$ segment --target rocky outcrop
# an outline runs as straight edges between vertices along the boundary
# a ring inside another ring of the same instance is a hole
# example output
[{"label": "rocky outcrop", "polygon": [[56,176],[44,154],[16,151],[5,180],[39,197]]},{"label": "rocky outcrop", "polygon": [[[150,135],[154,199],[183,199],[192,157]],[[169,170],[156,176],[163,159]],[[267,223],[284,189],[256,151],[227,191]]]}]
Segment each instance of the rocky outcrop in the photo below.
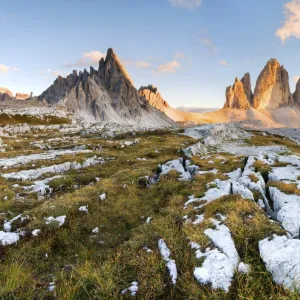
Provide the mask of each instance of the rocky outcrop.
[{"label": "rocky outcrop", "polygon": [[251,83],[250,74],[248,73],[246,73],[242,79],[241,80],[241,81],[243,84],[245,94],[248,101],[250,105],[252,105],[253,93],[252,94]]},{"label": "rocky outcrop", "polygon": [[158,90],[158,88],[153,85],[149,85],[147,86],[141,86],[139,90],[139,94],[145,98],[152,106],[162,111],[165,111],[166,108],[170,107],[168,103],[164,100]]},{"label": "rocky outcrop", "polygon": [[49,104],[64,106],[68,111],[76,114],[91,122],[98,121],[104,121],[133,124],[141,122],[146,125],[157,126],[165,126],[174,124],[169,118],[149,104],[145,98],[141,96],[133,85],[133,82],[129,75],[112,49],[108,49],[105,61],[102,57],[99,63],[99,70],[91,68],[89,73],[86,69],[78,74],[75,70],[74,72],[65,78],[59,76],[49,88],[38,97],[41,102],[44,98]]},{"label": "rocky outcrop", "polygon": [[31,96],[30,94],[20,93],[16,93],[15,99],[18,100],[26,100],[30,98]]},{"label": "rocky outcrop", "polygon": [[293,95],[293,98],[294,102],[298,104],[299,106],[300,104],[300,78],[297,82],[296,87],[296,89]]},{"label": "rocky outcrop", "polygon": [[9,89],[2,87],[0,87],[0,101],[5,101],[13,99],[13,94]]},{"label": "rocky outcrop", "polygon": [[288,73],[283,66],[282,67],[276,59],[271,59],[260,74],[257,80],[253,98],[253,107],[263,109],[263,108],[270,109],[287,106],[293,104],[293,98],[290,91],[289,82],[289,78]]},{"label": "rocky outcrop", "polygon": [[[245,87],[243,82],[241,81],[237,78],[236,77],[235,82],[233,85],[226,88],[226,101],[224,107],[225,108],[247,109],[251,108],[250,107],[251,99],[251,94],[250,95],[249,92],[249,87],[250,89],[250,93],[252,93],[251,91],[250,78],[249,76],[249,81],[247,81],[245,75],[243,79],[242,80],[248,85]],[[249,102],[248,97],[249,95],[250,100]]]}]

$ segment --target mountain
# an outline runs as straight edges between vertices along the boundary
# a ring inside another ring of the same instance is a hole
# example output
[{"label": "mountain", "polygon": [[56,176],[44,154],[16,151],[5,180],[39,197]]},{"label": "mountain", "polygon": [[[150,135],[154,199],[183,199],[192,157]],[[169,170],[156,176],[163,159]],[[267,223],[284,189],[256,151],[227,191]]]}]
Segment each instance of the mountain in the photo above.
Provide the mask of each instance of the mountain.
[{"label": "mountain", "polygon": [[2,87],[0,87],[0,99],[1,101],[10,100],[13,98],[13,94],[9,89]]},{"label": "mountain", "polygon": [[[250,108],[252,91],[251,93],[251,84],[250,87],[250,92],[249,89],[244,84],[245,80],[245,76],[241,81],[237,78],[236,77],[235,82],[233,85],[226,88],[226,101],[224,107],[227,108],[248,109]],[[249,83],[250,81],[250,76],[249,78]]]},{"label": "mountain", "polygon": [[65,78],[59,76],[49,88],[38,97],[39,101],[46,100],[48,104],[64,107],[68,111],[80,116],[87,122],[103,121],[112,122],[134,124],[141,123],[147,126],[170,126],[174,122],[160,111],[150,105],[145,98],[141,96],[134,86],[132,80],[111,47],[107,52],[106,58],[100,60],[98,71],[91,67],[89,73],[86,69],[82,72],[74,71]]},{"label": "mountain", "polygon": [[16,93],[15,98],[12,92],[8,89],[4,87],[0,87],[0,101],[15,100],[25,100],[30,98],[31,96],[32,95],[21,93]]},{"label": "mountain", "polygon": [[163,99],[161,95],[158,91],[158,88],[153,85],[149,85],[147,86],[141,86],[139,90],[139,94],[142,96],[144,96],[151,105],[160,110],[163,111],[167,108],[170,107],[168,103]]},{"label": "mountain", "polygon": [[259,76],[257,80],[253,98],[253,107],[263,109],[272,109],[286,106],[294,104],[292,95],[290,91],[289,82],[289,76],[283,65],[282,67],[276,59],[270,59]]}]

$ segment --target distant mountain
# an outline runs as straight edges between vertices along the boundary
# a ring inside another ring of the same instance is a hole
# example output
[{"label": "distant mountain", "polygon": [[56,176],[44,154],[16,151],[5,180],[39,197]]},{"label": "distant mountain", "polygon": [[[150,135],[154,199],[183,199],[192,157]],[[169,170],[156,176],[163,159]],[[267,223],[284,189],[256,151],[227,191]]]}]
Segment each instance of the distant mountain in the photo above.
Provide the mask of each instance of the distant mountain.
[{"label": "distant mountain", "polygon": [[275,59],[270,59],[258,77],[254,91],[252,94],[250,79],[250,74],[246,73],[244,77],[240,81],[236,78],[234,85],[226,88],[226,100],[223,108],[249,109],[252,107],[255,109],[265,109],[270,110],[289,106],[292,107],[296,104],[300,104],[300,83],[299,83],[293,96],[291,92],[289,84],[289,76],[287,70]]},{"label": "distant mountain", "polygon": [[8,89],[4,87],[0,87],[0,101],[15,100],[13,99],[20,100],[26,100],[30,98],[31,96],[32,95],[21,93],[16,93],[15,97],[12,92]]},{"label": "distant mountain", "polygon": [[196,113],[202,113],[215,111],[219,109],[220,108],[211,108],[195,107],[197,106],[193,107],[189,107],[181,106],[179,107],[177,107],[176,110],[179,110],[187,112]]},{"label": "distant mountain", "polygon": [[100,59],[98,71],[91,67],[89,73],[86,69],[82,72],[74,71],[65,78],[59,76],[49,88],[38,97],[39,101],[46,100],[49,104],[63,106],[68,111],[80,116],[88,122],[103,121],[133,124],[137,123],[149,126],[169,126],[174,122],[160,111],[150,105],[143,96],[141,96],[134,86],[131,78],[111,47],[107,52],[106,59]]}]

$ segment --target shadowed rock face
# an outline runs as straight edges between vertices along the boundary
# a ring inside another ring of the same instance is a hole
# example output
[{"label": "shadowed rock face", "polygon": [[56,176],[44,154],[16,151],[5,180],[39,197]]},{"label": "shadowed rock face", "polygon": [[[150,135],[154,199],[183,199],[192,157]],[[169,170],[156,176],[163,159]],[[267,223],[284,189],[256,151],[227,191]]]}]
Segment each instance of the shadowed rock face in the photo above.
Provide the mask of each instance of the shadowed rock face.
[{"label": "shadowed rock face", "polygon": [[164,99],[163,99],[161,95],[158,91],[158,88],[153,85],[149,85],[147,86],[141,86],[139,90],[139,94],[145,98],[150,104],[151,105],[160,110],[163,111],[170,106],[169,105]]},{"label": "shadowed rock face", "polygon": [[300,79],[299,79],[296,85],[296,89],[293,95],[294,102],[298,104],[299,106],[300,104]]},{"label": "shadowed rock face", "polygon": [[252,94],[251,83],[250,74],[248,73],[246,73],[242,79],[241,80],[241,81],[243,84],[245,94],[248,101],[250,105],[252,105],[253,93]]},{"label": "shadowed rock face", "polygon": [[44,99],[50,104],[64,105],[68,111],[75,113],[83,117],[87,121],[101,121],[122,122],[134,123],[144,121],[146,125],[169,125],[174,123],[168,117],[149,105],[145,98],[140,96],[133,83],[129,75],[112,49],[108,49],[105,61],[102,57],[99,63],[98,71],[91,67],[88,73],[86,69],[78,75],[76,71],[65,78],[59,76],[49,88],[38,97],[40,101]]},{"label": "shadowed rock face", "polygon": [[289,78],[288,73],[283,66],[280,66],[279,62],[275,59],[271,59],[260,74],[257,80],[253,98],[253,108],[276,108],[294,104],[290,91],[289,82]]},{"label": "shadowed rock face", "polygon": [[[246,89],[242,81],[239,81],[236,77],[235,83],[231,86],[227,87],[226,92],[226,101],[224,107],[227,108],[248,109],[250,108],[251,98],[252,91],[251,93],[250,76],[248,82],[245,78],[246,74],[243,79],[246,83],[247,84]],[[248,100],[248,96],[250,97],[250,101]],[[250,95],[249,92],[249,87],[250,89]]]}]

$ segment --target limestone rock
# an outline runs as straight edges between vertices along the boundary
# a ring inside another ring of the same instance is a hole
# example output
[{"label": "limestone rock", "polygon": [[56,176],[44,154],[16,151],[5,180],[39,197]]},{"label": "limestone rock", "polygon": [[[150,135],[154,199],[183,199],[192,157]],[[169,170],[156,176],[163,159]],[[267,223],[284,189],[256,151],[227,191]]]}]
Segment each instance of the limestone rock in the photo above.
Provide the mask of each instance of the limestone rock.
[{"label": "limestone rock", "polygon": [[139,90],[139,94],[145,98],[151,105],[160,110],[163,111],[167,108],[170,107],[168,103],[163,99],[157,88],[153,85],[150,85],[146,86],[141,86]]},{"label": "limestone rock", "polygon": [[247,72],[241,80],[242,84],[243,82],[244,91],[248,101],[250,104],[251,105],[252,105],[253,93],[252,94],[251,83],[250,74],[248,73]]},{"label": "limestone rock", "polygon": [[0,101],[11,100],[13,98],[13,94],[9,89],[2,87],[0,87]]},{"label": "limestone rock", "polygon": [[294,102],[298,104],[299,106],[300,104],[300,79],[299,79],[296,85],[296,89],[293,95]]},{"label": "limestone rock", "polygon": [[29,99],[31,95],[23,93],[16,93],[15,99],[20,100],[24,100]]},{"label": "limestone rock", "polygon": [[82,72],[79,72],[79,76],[75,70],[66,78],[58,77],[50,87],[38,97],[41,102],[44,98],[50,105],[63,105],[68,111],[80,116],[89,122],[102,121],[133,124],[139,123],[140,124],[154,126],[170,126],[174,123],[164,114],[150,105],[145,98],[140,96],[133,83],[129,75],[112,49],[108,49],[105,60],[102,58],[99,63],[99,69],[90,68],[90,73],[86,69]]},{"label": "limestone rock", "polygon": [[257,80],[253,98],[253,108],[265,108],[270,109],[287,106],[293,104],[293,100],[292,96],[290,92],[289,82],[289,78],[288,73],[283,66],[282,67],[276,59],[271,59],[260,74]]},{"label": "limestone rock", "polygon": [[[244,86],[243,82],[236,78],[234,83],[233,86],[230,86],[226,88],[226,101],[224,107],[227,108],[248,109],[250,108],[250,102],[248,101],[246,92]],[[250,92],[251,90],[251,85],[250,87]]]}]

